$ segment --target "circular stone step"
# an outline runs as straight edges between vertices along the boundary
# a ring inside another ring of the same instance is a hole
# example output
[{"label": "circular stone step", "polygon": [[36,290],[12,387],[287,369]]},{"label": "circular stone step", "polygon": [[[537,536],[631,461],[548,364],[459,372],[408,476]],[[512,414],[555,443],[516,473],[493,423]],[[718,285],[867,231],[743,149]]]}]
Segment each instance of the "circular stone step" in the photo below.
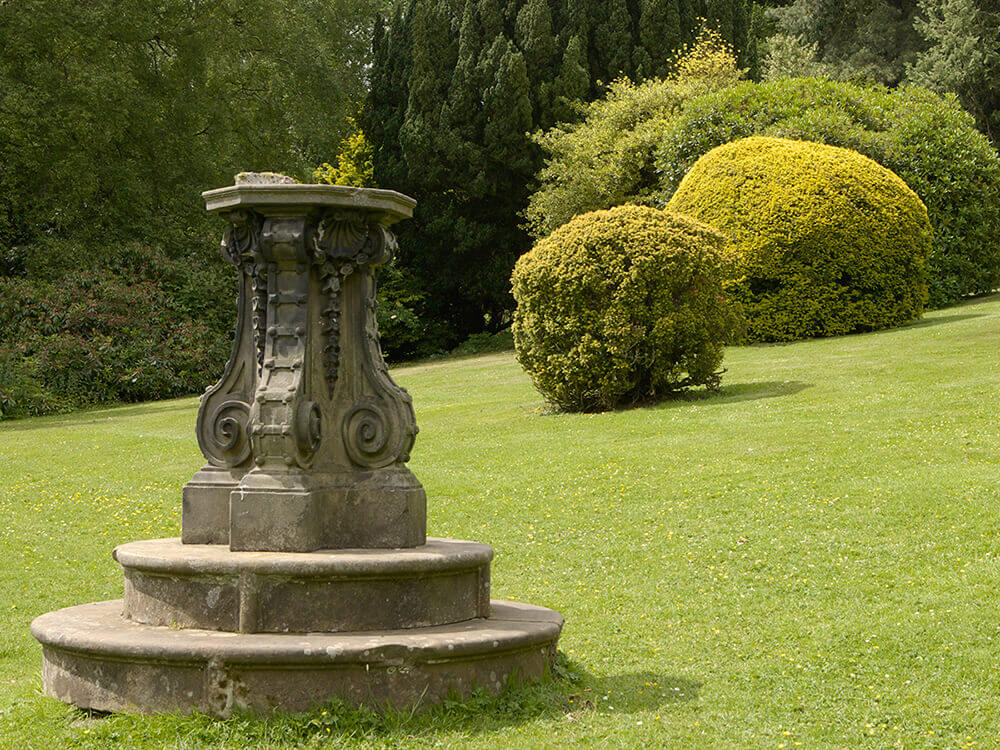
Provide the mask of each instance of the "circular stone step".
[{"label": "circular stone step", "polygon": [[365,633],[239,634],[208,630],[182,630],[136,623],[121,617],[122,600],[74,606],[40,616],[31,624],[31,634],[43,644],[43,679],[46,695],[96,711],[154,712],[197,711],[224,717],[236,709],[258,712],[308,710],[335,696],[355,705],[404,708],[439,701],[453,691],[464,698],[476,685],[494,693],[502,689],[509,675],[532,680],[545,674],[551,665],[564,619],[558,613],[542,607],[502,601],[492,601],[492,617],[455,624],[415,629]]},{"label": "circular stone step", "polygon": [[270,552],[234,552],[224,545],[183,544],[176,538],[134,542],[118,546],[113,553],[125,574],[124,616],[141,624],[236,632],[337,632],[427,627],[489,616],[490,570],[493,549],[484,543],[431,538],[423,546],[401,549],[324,550],[306,553]]}]

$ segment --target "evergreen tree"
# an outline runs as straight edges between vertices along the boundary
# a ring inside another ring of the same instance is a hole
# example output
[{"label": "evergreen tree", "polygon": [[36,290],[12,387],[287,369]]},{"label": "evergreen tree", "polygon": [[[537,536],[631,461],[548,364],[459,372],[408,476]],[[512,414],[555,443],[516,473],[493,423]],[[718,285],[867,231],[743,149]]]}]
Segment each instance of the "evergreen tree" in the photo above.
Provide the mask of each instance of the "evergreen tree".
[{"label": "evergreen tree", "polygon": [[677,0],[640,0],[639,37],[640,44],[637,49],[636,70],[637,77],[666,77],[670,72],[670,67],[673,55],[685,40],[681,23],[680,9]]},{"label": "evergreen tree", "polygon": [[482,34],[475,0],[466,0],[459,35],[458,60],[452,77],[442,124],[449,130],[454,147],[449,153],[451,161],[479,161],[469,150],[481,126],[482,113],[481,100],[483,86],[478,56],[482,45]]},{"label": "evergreen tree", "polygon": [[478,0],[478,7],[484,40],[492,40],[504,32],[504,3],[500,0]]},{"label": "evergreen tree", "polygon": [[698,0],[678,0],[678,9],[680,26],[685,33],[684,44],[693,41],[693,33],[699,22],[699,18],[704,17],[704,11],[698,7]]},{"label": "evergreen tree", "polygon": [[400,224],[400,265],[425,292],[419,317],[439,324],[431,334],[440,348],[451,347],[473,332],[499,329],[508,323],[513,301],[509,294],[509,277],[515,260],[532,242],[522,227],[529,189],[542,160],[537,146],[526,136],[529,132],[580,116],[576,101],[590,101],[603,93],[604,86],[619,76],[665,75],[677,46],[692,39],[700,0],[401,0],[385,30],[377,32],[371,73],[372,91],[365,120],[366,135],[374,148],[375,184],[411,193],[418,201],[413,221]]},{"label": "evergreen tree", "polygon": [[442,113],[447,102],[452,73],[457,62],[458,46],[451,32],[451,18],[446,0],[432,0],[414,3],[411,29],[412,41],[412,60],[409,78],[409,93],[404,121],[400,131],[400,141],[405,159],[412,175],[418,169],[425,173],[424,179],[435,184],[447,179],[447,165],[439,158],[447,135],[442,129]]},{"label": "evergreen tree", "polygon": [[576,112],[573,106],[573,101],[585,101],[591,86],[583,40],[578,36],[572,36],[569,41],[564,52],[558,75],[554,83],[551,113],[551,122],[571,121],[575,118]]},{"label": "evergreen tree", "polygon": [[1000,139],[1000,4],[995,0],[920,0],[920,14],[916,22],[917,30],[929,44],[928,49],[920,55],[908,72],[909,79],[938,91],[956,93],[965,108],[975,116],[979,128],[996,144]]},{"label": "evergreen tree", "polygon": [[[532,128],[532,110],[529,91],[530,87],[526,63],[523,54],[508,40],[502,36],[496,38],[484,61],[485,76],[490,83],[483,96],[485,123],[483,135],[484,145],[492,160],[509,171],[519,173],[525,183],[531,177],[533,162],[528,149],[524,149],[524,135]],[[498,184],[490,187],[503,188],[507,186]]]},{"label": "evergreen tree", "polygon": [[399,136],[405,117],[409,95],[408,84],[411,61],[410,27],[408,15],[404,15],[403,4],[398,4],[387,28],[379,18],[373,33],[373,61],[369,95],[362,117],[363,128],[370,143],[379,145],[373,155],[373,171],[387,184],[396,185],[400,189],[406,189],[407,177]]},{"label": "evergreen tree", "polygon": [[914,26],[918,0],[846,0],[836,3],[825,0],[795,0],[789,6],[769,9],[769,14],[777,20],[780,32],[817,46],[817,60],[833,75],[846,78],[866,78],[892,85],[900,84],[908,65],[914,63],[918,54],[926,46]]},{"label": "evergreen tree", "polygon": [[517,14],[515,26],[515,38],[524,60],[529,78],[536,83],[533,90],[533,105],[534,121],[544,127],[552,125],[550,117],[553,107],[555,68],[558,58],[558,45],[552,29],[552,15],[548,0],[527,0]]},{"label": "evergreen tree", "polygon": [[[735,25],[734,10],[739,0],[707,0],[704,16],[709,26],[717,30],[724,39],[735,47]],[[743,13],[740,9],[737,13]]]},{"label": "evergreen tree", "polygon": [[766,24],[763,6],[749,0],[748,8],[749,23],[746,48],[742,62],[748,70],[748,75],[751,80],[759,81],[761,77],[761,46],[764,41],[766,32],[765,28]]},{"label": "evergreen tree", "polygon": [[522,53],[529,74],[532,80],[539,81],[551,80],[553,66],[557,56],[557,43],[553,35],[551,11],[547,0],[527,0],[518,13],[516,24],[516,38],[517,44]]},{"label": "evergreen tree", "polygon": [[595,48],[599,80],[607,83],[622,75],[631,76],[633,71],[630,57],[635,43],[632,36],[631,27],[633,23],[625,0],[605,0],[600,6],[603,16],[594,28],[593,43]]}]

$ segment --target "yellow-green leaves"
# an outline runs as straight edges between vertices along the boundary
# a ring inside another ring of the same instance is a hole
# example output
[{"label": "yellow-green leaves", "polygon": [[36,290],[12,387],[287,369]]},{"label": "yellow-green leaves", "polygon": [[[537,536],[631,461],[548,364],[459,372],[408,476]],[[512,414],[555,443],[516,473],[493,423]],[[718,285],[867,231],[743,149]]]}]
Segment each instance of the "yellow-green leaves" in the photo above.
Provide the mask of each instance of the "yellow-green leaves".
[{"label": "yellow-green leaves", "polygon": [[577,411],[601,410],[662,396],[689,386],[718,384],[717,369],[722,359],[722,346],[738,320],[724,298],[722,286],[729,273],[722,253],[723,235],[703,224],[683,216],[652,208],[628,205],[578,216],[542,240],[517,262],[512,279],[517,308],[512,328],[520,362],[544,396],[563,409]]},{"label": "yellow-green leaves", "polygon": [[925,206],[897,175],[854,151],[808,142],[776,138],[752,137],[719,146],[698,160],[682,181],[667,207],[688,214],[717,228],[728,237],[727,252],[738,265],[732,291],[747,313],[747,335],[750,341],[780,341],[882,329],[920,317],[927,296],[924,264],[931,245],[931,229]]},{"label": "yellow-green leaves", "polygon": [[325,163],[313,170],[313,178],[317,183],[358,187],[374,187],[373,165],[372,161],[373,153],[371,145],[353,118],[348,118],[352,130],[341,142],[336,165]]}]

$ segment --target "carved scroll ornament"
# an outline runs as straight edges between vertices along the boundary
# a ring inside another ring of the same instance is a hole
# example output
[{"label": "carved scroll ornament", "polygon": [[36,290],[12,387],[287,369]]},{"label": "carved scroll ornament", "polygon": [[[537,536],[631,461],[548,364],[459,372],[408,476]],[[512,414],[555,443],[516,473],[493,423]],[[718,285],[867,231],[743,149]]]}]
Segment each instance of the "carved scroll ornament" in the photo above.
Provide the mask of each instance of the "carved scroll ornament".
[{"label": "carved scroll ornament", "polygon": [[[315,214],[261,215],[252,211],[232,211],[222,245],[223,256],[240,269],[239,321],[233,351],[222,378],[203,395],[197,432],[203,452],[213,465],[231,467],[250,464],[308,468],[320,450],[329,456],[342,455],[354,466],[370,469],[407,461],[417,430],[410,396],[392,381],[382,355],[377,331],[375,268],[391,259],[396,248],[395,236],[374,217],[360,211],[336,209]],[[309,300],[315,289],[319,292],[317,321]],[[327,437],[342,442],[341,448],[321,446]],[[323,381],[312,381],[313,361]],[[332,435],[324,436],[324,425],[333,422]],[[312,325],[319,325],[318,336],[310,335]]]}]

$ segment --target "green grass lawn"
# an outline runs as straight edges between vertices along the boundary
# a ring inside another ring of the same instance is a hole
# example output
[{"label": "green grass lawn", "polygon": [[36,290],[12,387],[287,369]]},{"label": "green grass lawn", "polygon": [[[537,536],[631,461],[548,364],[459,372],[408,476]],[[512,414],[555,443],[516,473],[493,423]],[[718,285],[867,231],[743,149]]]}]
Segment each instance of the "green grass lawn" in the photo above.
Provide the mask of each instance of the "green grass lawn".
[{"label": "green grass lawn", "polygon": [[565,614],[563,679],[424,714],[380,718],[340,709],[268,720],[117,716],[94,719],[40,695],[40,649],[27,632],[30,619],[53,608],[121,596],[122,578],[109,553],[118,542],[179,534],[180,487],[202,463],[193,435],[195,398],[0,424],[0,747],[488,747],[637,746],[681,748],[947,748],[1000,746],[1000,297],[932,313],[918,324],[879,334],[727,350],[722,393],[602,415],[549,414],[510,353],[408,367],[394,373],[413,395],[421,430],[410,465],[428,490],[429,534],[486,541],[494,546],[493,596],[543,604]]}]

